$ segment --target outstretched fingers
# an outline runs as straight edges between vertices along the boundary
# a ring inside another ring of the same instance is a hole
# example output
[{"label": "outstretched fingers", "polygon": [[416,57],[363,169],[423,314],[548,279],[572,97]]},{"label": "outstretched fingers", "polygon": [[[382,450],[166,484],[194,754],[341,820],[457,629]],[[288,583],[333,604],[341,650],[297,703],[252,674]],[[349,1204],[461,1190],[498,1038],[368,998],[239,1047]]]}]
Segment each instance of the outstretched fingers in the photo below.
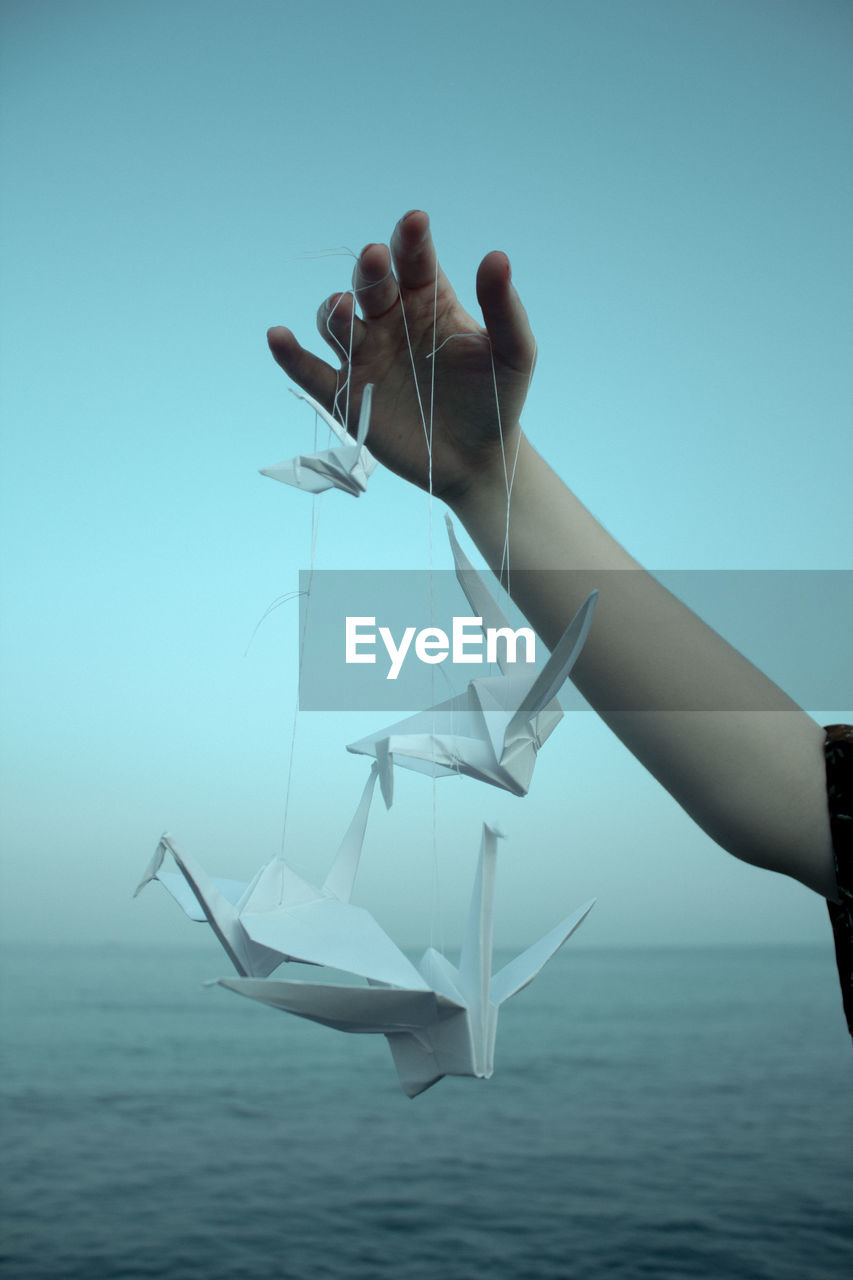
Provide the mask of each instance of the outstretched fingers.
[{"label": "outstretched fingers", "polygon": [[536,345],[526,312],[512,282],[509,259],[501,251],[492,251],[482,260],[477,275],[477,296],[495,357],[521,373],[531,374],[535,363]]}]

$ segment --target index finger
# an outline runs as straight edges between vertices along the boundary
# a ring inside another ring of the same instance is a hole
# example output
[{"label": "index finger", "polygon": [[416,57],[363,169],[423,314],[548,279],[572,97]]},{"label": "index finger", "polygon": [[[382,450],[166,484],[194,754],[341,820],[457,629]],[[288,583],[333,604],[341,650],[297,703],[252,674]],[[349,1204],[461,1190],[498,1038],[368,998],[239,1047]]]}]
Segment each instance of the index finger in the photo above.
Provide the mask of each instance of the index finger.
[{"label": "index finger", "polygon": [[509,259],[501,251],[492,251],[482,260],[477,275],[477,295],[494,354],[518,371],[532,374],[536,356],[536,345],[526,312],[512,282]]}]

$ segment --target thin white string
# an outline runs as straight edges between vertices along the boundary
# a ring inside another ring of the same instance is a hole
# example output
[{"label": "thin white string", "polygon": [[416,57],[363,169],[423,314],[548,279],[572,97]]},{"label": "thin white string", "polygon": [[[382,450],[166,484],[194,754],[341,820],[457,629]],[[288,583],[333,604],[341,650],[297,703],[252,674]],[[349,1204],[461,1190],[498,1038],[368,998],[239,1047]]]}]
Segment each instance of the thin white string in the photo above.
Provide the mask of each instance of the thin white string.
[{"label": "thin white string", "polygon": [[306,593],[299,590],[293,590],[281,595],[271,602],[259,619],[254,628],[243,654],[244,658],[248,656],[249,651],[258,631],[266,620],[277,608],[293,599],[300,597]]},{"label": "thin white string", "polygon": [[[311,530],[308,581],[305,591],[298,594],[305,595],[303,622],[300,632],[297,673],[301,673],[308,626],[308,619],[319,534],[320,522],[319,518],[323,495],[312,495]],[[294,703],[287,777],[281,835],[280,854],[283,859],[286,843],[286,835],[291,795],[299,707],[298,691]],[[314,434],[314,452],[317,451],[318,416],[315,411]]]},{"label": "thin white string", "polygon": [[[511,469],[508,471],[497,381],[494,353],[488,336],[483,334],[459,332],[448,336],[428,354],[427,358],[432,359],[448,342],[458,339],[474,339],[488,342],[489,347],[492,377],[507,504],[505,533],[498,578],[502,581],[505,569],[509,583],[509,531],[511,494],[515,476],[520,446],[520,435],[517,441]],[[536,357],[535,347],[528,378],[528,390],[531,383]]]},{"label": "thin white string", "polygon": [[[508,469],[493,348],[487,334],[463,333],[450,334],[438,346],[434,346],[427,358],[431,359],[449,342],[456,339],[474,339],[488,342],[500,446],[506,498],[506,514],[504,538],[498,573],[498,578],[509,593],[510,587],[510,576],[509,555],[511,495],[514,482],[520,447],[520,434],[517,440],[511,469]],[[536,357],[535,347],[528,376],[528,390],[531,383]]]},{"label": "thin white string", "polygon": [[[430,366],[430,392],[428,445],[429,483],[430,552],[430,561],[432,570],[433,532],[432,520],[433,512],[433,438],[435,395],[435,360],[433,359]],[[437,329],[438,266],[436,262],[433,298],[432,351],[434,355]]]},{"label": "thin white string", "polygon": [[[416,361],[403,300],[398,283],[398,296],[419,414],[428,454],[428,498],[430,621],[435,620],[433,502],[434,496],[433,471],[433,446],[435,391],[435,361],[430,366],[429,400],[428,415],[425,411],[419,381]],[[349,419],[350,374],[354,341],[355,309],[350,328],[348,348],[343,346],[331,329],[331,320],[344,295],[341,295],[326,317],[325,326],[327,332],[344,357],[346,364],[346,376],[343,386],[336,390],[334,411],[341,417],[339,402],[342,392],[346,389],[346,403],[342,420],[345,426]],[[441,909],[437,843],[437,815],[436,790],[437,778],[432,776],[432,838],[433,904],[430,926],[431,943],[435,945],[436,917],[440,918]],[[427,358],[431,358],[436,349],[438,280],[438,267],[436,263],[433,297],[432,350]],[[381,279],[360,285],[358,292],[381,285],[394,273],[390,270]],[[435,705],[435,666],[431,665],[431,702]],[[443,939],[439,939],[439,948],[443,950]]]},{"label": "thin white string", "polygon": [[[329,310],[324,323],[326,333],[343,358],[345,366],[345,375],[342,385],[336,387],[332,412],[348,429],[350,401],[352,357],[353,357],[356,316],[355,311],[355,288],[352,292],[353,302],[353,312],[351,318],[347,346],[343,345],[333,331],[331,325],[332,318],[345,297],[349,295],[349,291],[340,294],[336,302]],[[390,269],[380,279],[359,285],[357,292],[361,293],[377,287],[394,275]],[[346,391],[345,407],[342,413],[339,403],[341,396]]]},{"label": "thin white string", "polygon": [[[519,429],[511,471],[507,482],[506,477],[506,464],[504,456],[504,466],[506,490],[506,520],[504,542],[504,547],[501,564],[501,576],[506,563],[506,590],[510,595],[510,569],[509,560],[511,496],[514,483],[520,449],[521,433]],[[534,347],[528,374],[526,396],[530,388],[537,358],[538,350],[534,338]],[[492,368],[495,385],[496,404],[500,424],[500,414],[493,355],[492,358]],[[503,455],[503,436],[501,430],[501,446]]]},{"label": "thin white string", "polygon": [[493,348],[490,341],[489,346],[490,360],[501,455],[506,495],[506,525],[499,572],[499,581],[504,582],[504,570],[506,566],[506,588],[509,592],[509,522],[510,490],[508,474],[498,388]]},{"label": "thin white string", "polygon": [[[433,505],[434,496],[433,477],[433,454],[436,362],[432,358],[430,366],[430,387],[428,453],[428,481],[429,547],[430,623],[434,626],[435,618]],[[440,951],[444,951],[437,835],[437,776],[432,775],[432,845],[433,899],[430,923],[431,944]],[[436,261],[433,298],[432,353],[436,351],[438,279],[438,265]],[[431,664],[431,705],[436,705],[435,677],[435,665]]]},{"label": "thin white string", "polygon": [[434,347],[432,351],[427,354],[426,359],[431,359],[451,341],[459,339],[474,339],[481,342],[484,341],[488,342],[488,335],[469,332],[462,332],[453,334],[447,336],[438,347]]},{"label": "thin white string", "polygon": [[[305,596],[303,623],[300,636],[297,671],[301,673],[308,625],[308,619],[320,529],[320,512],[323,494],[312,496],[309,570],[306,590],[288,593],[270,606],[258,623],[249,642],[250,645],[258,628],[271,611],[286,600],[299,596]],[[346,365],[346,375],[343,385],[337,388],[332,409],[346,428],[348,422],[351,382],[350,372],[352,365],[356,316],[354,299],[347,346],[343,345],[332,330],[330,321],[344,297],[343,292],[325,319],[325,328],[330,338],[343,354]],[[294,704],[281,836],[280,851],[283,858],[286,843],[286,835],[291,797],[299,707],[297,694]],[[291,261],[336,256],[349,256],[357,260],[357,256],[347,247],[342,247],[301,255]],[[318,416],[315,411],[314,432],[314,452],[317,452]],[[343,391],[347,394],[342,414],[339,401]],[[372,287],[383,282],[381,280],[364,287]]]},{"label": "thin white string", "polygon": [[338,246],[330,248],[308,251],[282,259],[285,263],[316,260],[336,256],[348,256],[355,259],[358,256],[347,246]]},{"label": "thin white string", "polygon": [[430,484],[431,482],[431,441],[421,395],[414,353],[411,342],[405,309],[401,293],[400,295],[400,304],[406,342],[412,370],[414,386],[420,418],[428,451],[430,471]]},{"label": "thin white string", "polygon": [[[346,372],[342,385],[336,387],[332,409],[332,413],[347,427],[349,416],[349,412],[351,381],[351,371],[354,337],[355,319],[354,300],[347,348],[341,343],[332,329],[331,324],[332,318],[346,295],[341,293],[336,302],[330,309],[325,319],[325,329],[330,339],[339,350],[345,362]],[[345,392],[345,402],[343,412],[340,407],[340,398]]]},{"label": "thin white string", "polygon": [[[428,410],[425,410],[421,393],[416,360],[409,329],[403,297],[397,286],[402,320],[418,409],[427,449],[428,477],[429,592],[431,625],[435,620],[434,544],[433,507],[434,493],[433,470],[433,444],[435,397],[435,360],[430,367],[429,396]],[[434,773],[431,778],[432,794],[432,906],[430,914],[430,944],[443,951],[443,940],[440,920],[441,910],[437,836],[437,779]],[[432,349],[426,359],[430,359],[436,350],[438,279],[438,264],[436,263],[433,292]],[[431,706],[436,705],[435,664],[430,665]],[[435,736],[435,724],[433,720],[433,736]]]}]

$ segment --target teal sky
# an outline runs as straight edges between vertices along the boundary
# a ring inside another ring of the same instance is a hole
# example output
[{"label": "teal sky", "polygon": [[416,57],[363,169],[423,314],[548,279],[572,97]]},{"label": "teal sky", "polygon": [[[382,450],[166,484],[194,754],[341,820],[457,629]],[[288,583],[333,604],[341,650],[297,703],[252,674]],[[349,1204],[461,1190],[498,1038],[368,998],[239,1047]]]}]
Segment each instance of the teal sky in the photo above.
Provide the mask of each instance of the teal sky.
[{"label": "teal sky", "polygon": [[[375,727],[368,718],[303,713],[296,720],[296,606],[283,604],[248,641],[270,601],[294,588],[310,557],[311,499],[257,476],[257,468],[306,448],[310,422],[266,351],[265,327],[285,322],[309,343],[318,302],[348,282],[352,261],[322,251],[386,238],[405,209],[427,208],[444,268],[472,309],[475,265],[490,248],[507,250],[539,344],[539,362],[524,422],[535,445],[613,533],[650,568],[844,569],[850,567],[853,375],[852,6],[830,0],[476,0],[415,4],[219,0],[5,0],[2,17],[3,807],[4,936],[182,942],[201,937],[155,889],[134,903],[129,896],[165,827],[213,872],[243,878],[278,851],[293,747],[285,856],[309,875],[323,875],[360,794],[366,767],[343,744]],[[734,862],[700,833],[591,714],[568,716],[542,753],[526,800],[455,781],[436,787],[435,853],[430,783],[401,775],[394,810],[373,809],[358,896],[402,943],[457,938],[484,818],[499,818],[508,835],[499,865],[497,941],[525,942],[592,895],[600,899],[582,934],[587,945],[801,941],[830,944],[823,903],[798,886]],[[332,493],[320,503],[319,568],[427,568],[430,553],[427,499],[379,472],[360,501]],[[436,564],[451,565],[442,532],[435,540]],[[821,718],[853,717],[843,705]]]}]

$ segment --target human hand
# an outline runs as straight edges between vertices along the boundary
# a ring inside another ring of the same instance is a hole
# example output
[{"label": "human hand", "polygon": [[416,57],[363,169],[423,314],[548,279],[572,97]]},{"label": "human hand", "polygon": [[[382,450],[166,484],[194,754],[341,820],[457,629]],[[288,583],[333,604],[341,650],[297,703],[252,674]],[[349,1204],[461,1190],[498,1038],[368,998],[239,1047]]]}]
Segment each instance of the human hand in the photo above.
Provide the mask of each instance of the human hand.
[{"label": "human hand", "polygon": [[[354,430],[364,385],[375,385],[367,447],[389,469],[451,503],[464,497],[478,480],[496,476],[515,452],[521,413],[535,362],[536,347],[523,306],[513,286],[508,258],[501,251],[487,254],[477,272],[477,294],[485,327],[478,324],[462,307],[438,264],[425,212],[412,211],[399,220],[389,245],[369,244],[356,262],[352,293],[334,294],[318,310],[318,329],[341,362],[338,370],[302,347],[288,328],[274,327],[267,334],[273,356],[289,377]],[[432,441],[432,466],[430,475],[428,439]]]}]

